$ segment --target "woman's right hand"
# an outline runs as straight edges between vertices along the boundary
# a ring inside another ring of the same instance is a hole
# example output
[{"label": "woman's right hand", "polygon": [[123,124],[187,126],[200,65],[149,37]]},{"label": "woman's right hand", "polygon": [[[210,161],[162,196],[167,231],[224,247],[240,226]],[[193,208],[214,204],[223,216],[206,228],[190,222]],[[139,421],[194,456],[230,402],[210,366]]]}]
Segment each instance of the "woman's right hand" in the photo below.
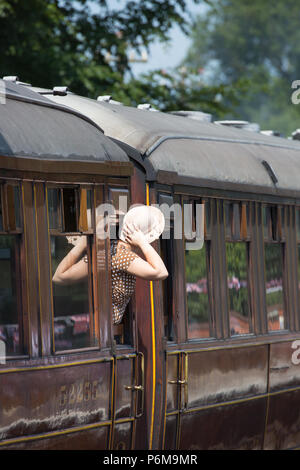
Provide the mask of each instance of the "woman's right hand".
[{"label": "woman's right hand", "polygon": [[125,235],[125,241],[130,244],[134,246],[140,247],[140,248],[145,245],[148,245],[148,242],[145,236],[141,230],[137,228],[134,224],[132,224],[122,228]]}]

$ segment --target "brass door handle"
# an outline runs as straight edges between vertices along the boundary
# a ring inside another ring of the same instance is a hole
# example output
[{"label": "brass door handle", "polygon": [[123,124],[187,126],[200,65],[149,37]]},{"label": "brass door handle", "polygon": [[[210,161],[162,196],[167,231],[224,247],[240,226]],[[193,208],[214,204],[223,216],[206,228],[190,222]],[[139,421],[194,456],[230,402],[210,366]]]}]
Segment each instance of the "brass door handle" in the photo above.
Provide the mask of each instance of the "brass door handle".
[{"label": "brass door handle", "polygon": [[140,410],[137,409],[138,405],[138,401],[139,395],[136,395],[135,414],[135,419],[140,418],[142,415],[144,411],[144,394],[145,386],[144,388],[145,383],[144,364],[144,357],[143,353],[139,352],[137,353],[137,357],[136,368],[139,364],[140,365],[141,375],[141,385],[132,385],[124,386],[125,390],[128,390],[134,392],[141,392],[141,398],[140,396],[141,401]]},{"label": "brass door handle", "polygon": [[133,386],[127,386],[123,387],[127,390],[138,391],[143,391],[144,389],[145,388],[141,385],[135,385]]},{"label": "brass door handle", "polygon": [[167,382],[170,384],[187,384],[187,381],[185,380],[172,380]]}]

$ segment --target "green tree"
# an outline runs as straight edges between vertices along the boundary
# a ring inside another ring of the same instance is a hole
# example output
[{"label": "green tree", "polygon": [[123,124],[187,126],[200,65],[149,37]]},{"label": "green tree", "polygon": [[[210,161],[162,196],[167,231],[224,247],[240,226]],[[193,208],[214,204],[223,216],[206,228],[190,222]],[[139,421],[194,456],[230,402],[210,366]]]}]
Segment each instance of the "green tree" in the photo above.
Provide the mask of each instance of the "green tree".
[{"label": "green tree", "polygon": [[300,17],[298,5],[294,0],[266,0],[262,2],[258,0],[211,0],[205,12],[195,20],[192,35],[192,44],[185,61],[187,65],[194,67],[200,67],[207,70],[208,80],[214,84],[223,83],[229,85],[237,82],[241,79],[246,80],[248,84],[246,92],[235,112],[227,116],[259,122],[261,126],[275,128],[287,134],[299,126],[300,109],[291,103],[291,85],[293,81],[300,78]]},{"label": "green tree", "polygon": [[[0,69],[2,75],[17,75],[24,81],[28,81],[40,86],[52,86],[67,83],[74,92],[89,94],[111,91],[117,84],[124,81],[124,75],[132,70],[126,54],[129,46],[138,51],[143,47],[148,48],[155,38],[167,41],[169,28],[176,22],[184,29],[186,25],[186,0],[150,0],[142,1],[126,0],[116,9],[110,8],[108,0],[80,0],[76,1],[66,0],[0,0]],[[107,63],[106,58],[107,52],[117,60]]]},{"label": "green tree", "polygon": [[[100,94],[109,94],[128,105],[135,105],[142,102],[151,102],[159,109],[165,111],[180,109],[209,111],[221,117],[230,107],[230,103],[239,98],[229,85],[208,86],[201,81],[198,72],[189,68],[183,74],[181,70],[166,72],[157,70],[137,78],[133,76],[131,63],[128,58],[129,47],[139,52],[144,48],[148,49],[152,42],[157,38],[164,42],[168,41],[169,30],[173,24],[177,24],[187,33],[189,23],[186,4],[186,0],[123,0],[118,8],[111,8],[109,0],[25,0],[0,0],[0,75],[18,75],[21,80],[42,87],[52,87],[56,85],[67,85],[73,92],[94,98]],[[107,53],[115,60],[107,61]],[[194,0],[196,4],[207,0]]]}]

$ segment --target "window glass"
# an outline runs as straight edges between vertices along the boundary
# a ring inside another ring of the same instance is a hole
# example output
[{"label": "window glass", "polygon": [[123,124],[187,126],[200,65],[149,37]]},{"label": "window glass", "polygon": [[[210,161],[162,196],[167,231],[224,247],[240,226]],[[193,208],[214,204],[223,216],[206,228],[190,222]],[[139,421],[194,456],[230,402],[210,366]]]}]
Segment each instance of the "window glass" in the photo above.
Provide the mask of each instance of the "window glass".
[{"label": "window glass", "polygon": [[173,225],[170,228],[170,239],[165,239],[161,238],[161,253],[160,253],[169,274],[169,275],[162,283],[163,306],[164,308],[164,330],[165,335],[169,341],[174,341],[173,320],[173,294],[174,252],[174,240]]},{"label": "window glass", "polygon": [[263,229],[264,239],[266,240],[270,239],[270,207],[266,206],[263,206],[262,209],[262,217]]},{"label": "window glass", "polygon": [[185,262],[186,284],[188,319],[188,339],[199,338],[206,338],[211,336],[210,331],[210,309],[208,293],[207,259],[207,251],[209,246],[209,242],[205,242],[201,250],[185,250]]},{"label": "window glass", "polygon": [[248,268],[247,255],[247,243],[243,242],[239,242],[235,243],[226,243],[227,276],[229,299],[229,305],[230,327],[231,336],[234,335],[246,334],[250,332],[250,314],[248,292],[248,277],[247,272]]},{"label": "window glass", "polygon": [[[87,275],[85,279],[71,284],[62,284],[52,283],[53,293],[54,327],[55,350],[64,350],[81,348],[93,346],[94,342],[91,336],[91,324],[90,320],[92,308],[90,303],[92,297],[91,288],[89,281],[89,276]],[[51,236],[51,253],[52,275],[53,276],[59,264],[68,254],[81,237],[82,236],[75,237]],[[84,261],[88,261],[86,255]],[[87,267],[87,274],[88,272],[88,263],[86,263]]]},{"label": "window glass", "polygon": [[225,230],[225,235],[226,239],[231,238],[232,236],[232,204],[228,202],[224,202],[224,210]]},{"label": "window glass", "polygon": [[2,200],[2,188],[0,185],[0,231],[3,231],[3,217]]},{"label": "window glass", "polygon": [[296,226],[297,238],[299,242],[300,240],[300,209],[296,209]]},{"label": "window glass", "polygon": [[0,339],[5,345],[5,355],[10,356],[20,354],[20,334],[18,313],[19,309],[18,304],[18,300],[20,303],[20,297],[17,289],[20,278],[18,274],[18,241],[16,236],[6,235],[1,235],[0,238]]},{"label": "window glass", "polygon": [[77,232],[77,205],[75,189],[73,188],[63,188],[63,199],[64,221],[64,232]]},{"label": "window glass", "polygon": [[60,190],[57,188],[49,188],[47,189],[48,201],[48,206],[49,228],[52,229],[57,229],[57,230],[61,229],[61,221],[60,200]]},{"label": "window glass", "polygon": [[113,206],[116,214],[109,216],[110,230],[110,237],[113,239],[118,238],[119,234],[119,230],[122,225],[124,216],[129,209],[130,203],[129,197],[129,193],[128,189],[124,188],[117,188],[109,187],[109,201]]},{"label": "window glass", "polygon": [[93,195],[93,191],[92,189],[88,189],[87,191],[86,189],[87,197],[87,220],[88,230],[90,230],[93,228],[92,217],[92,213]]},{"label": "window glass", "polygon": [[20,228],[21,226],[21,221],[20,202],[20,193],[19,186],[14,186],[13,188],[14,196],[14,200],[15,218],[16,228]]},{"label": "window glass", "polygon": [[277,243],[265,243],[265,262],[266,284],[266,291],[267,313],[268,327],[269,331],[277,330],[281,330],[285,328],[284,320],[285,316],[284,308],[283,289],[283,275],[282,252],[282,245]]},{"label": "window glass", "polygon": [[300,245],[298,245],[298,285],[299,301],[300,299]]}]

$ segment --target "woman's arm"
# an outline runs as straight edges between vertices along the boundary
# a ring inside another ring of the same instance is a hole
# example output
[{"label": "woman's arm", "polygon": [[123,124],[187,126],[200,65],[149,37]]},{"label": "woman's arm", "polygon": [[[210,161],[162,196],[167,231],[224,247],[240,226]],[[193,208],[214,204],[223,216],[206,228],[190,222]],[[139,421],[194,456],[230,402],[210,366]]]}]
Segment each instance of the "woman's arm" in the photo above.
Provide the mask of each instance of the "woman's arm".
[{"label": "woman's arm", "polygon": [[125,234],[125,241],[131,244],[140,248],[146,259],[146,261],[140,258],[136,258],[128,267],[127,272],[138,277],[149,280],[164,280],[168,276],[168,272],[161,258],[154,248],[146,241],[144,234],[140,230],[136,229],[133,224],[133,229],[124,230]]},{"label": "woman's arm", "polygon": [[75,283],[84,279],[88,276],[88,264],[82,259],[80,259],[86,251],[87,245],[87,236],[82,236],[78,242],[70,251],[61,262],[58,266],[56,271],[52,279],[53,282],[57,284],[70,284]]}]

